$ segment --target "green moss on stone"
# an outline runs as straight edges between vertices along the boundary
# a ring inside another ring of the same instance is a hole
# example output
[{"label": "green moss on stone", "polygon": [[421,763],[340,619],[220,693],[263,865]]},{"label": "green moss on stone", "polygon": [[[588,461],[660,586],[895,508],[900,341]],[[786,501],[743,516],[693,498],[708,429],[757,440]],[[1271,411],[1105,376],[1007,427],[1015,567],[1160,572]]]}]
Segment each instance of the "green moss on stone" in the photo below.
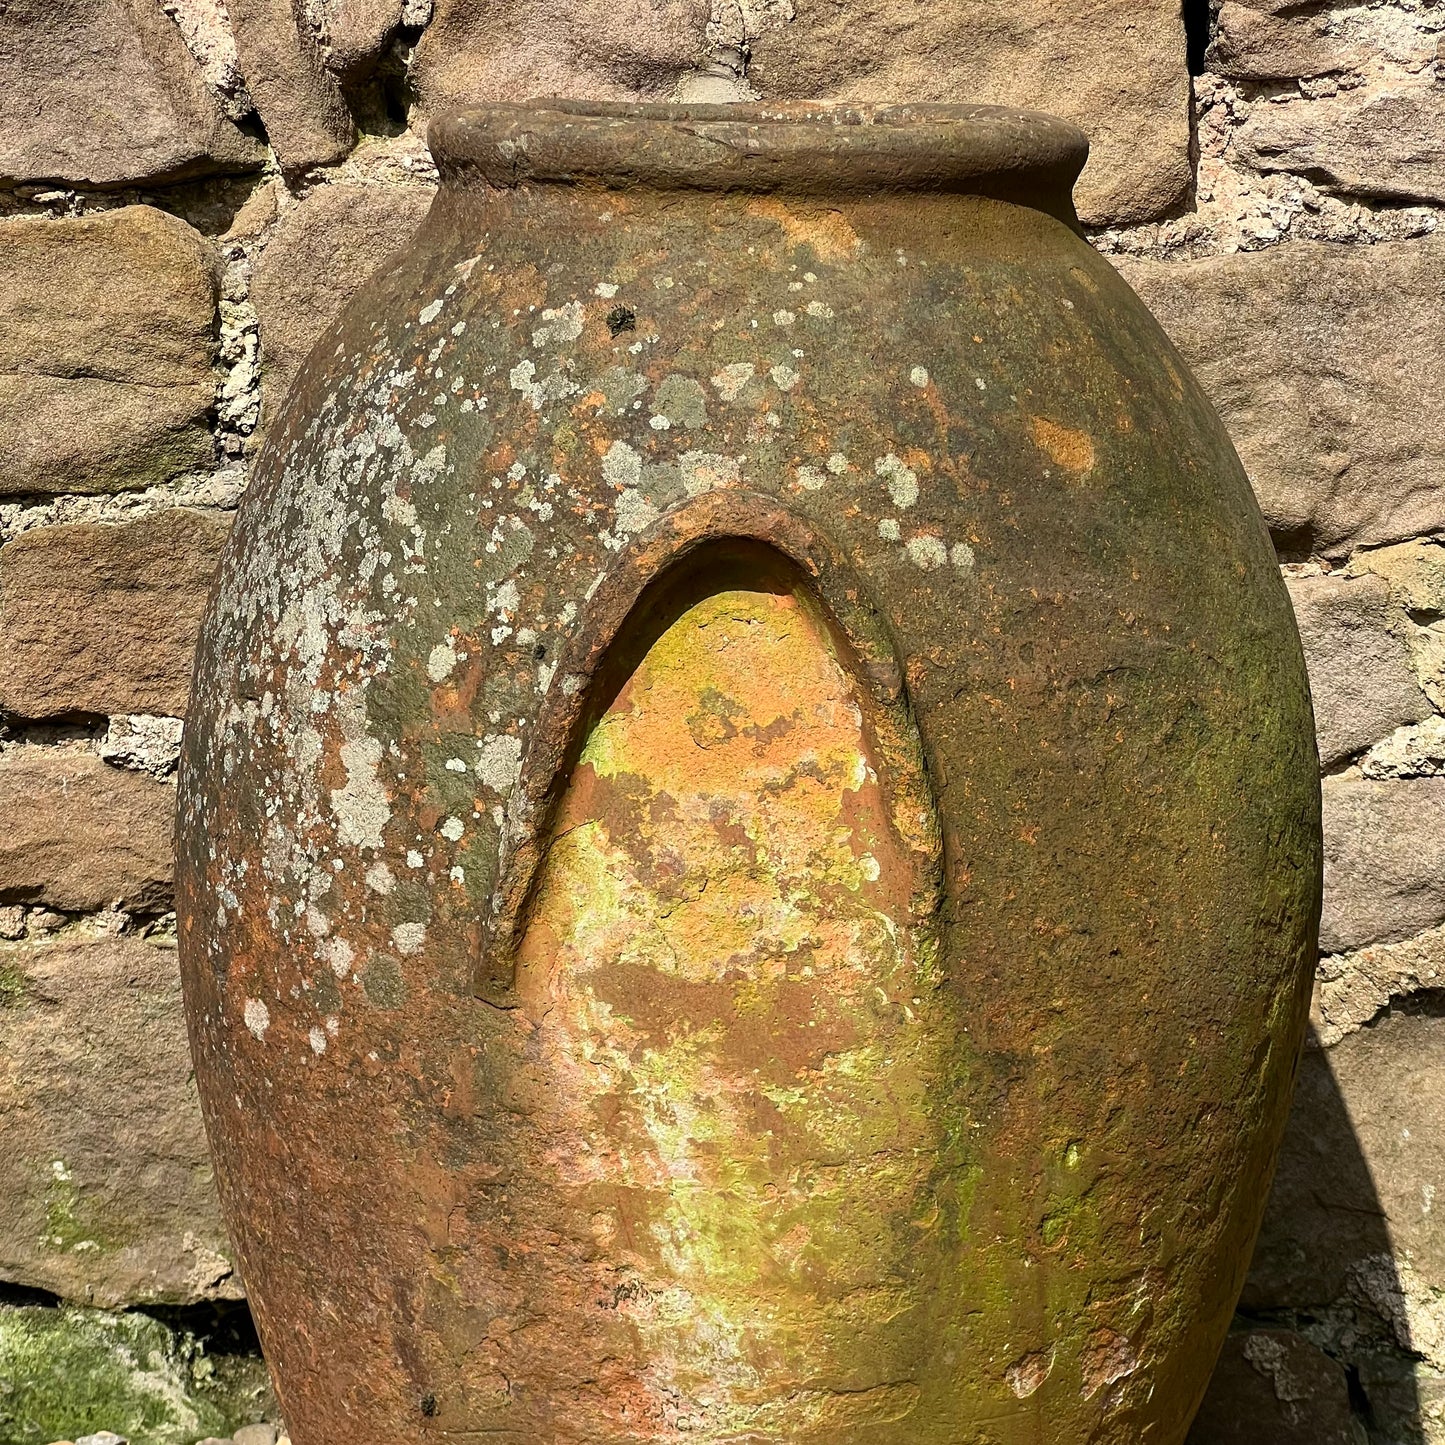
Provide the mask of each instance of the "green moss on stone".
[{"label": "green moss on stone", "polygon": [[16,962],[10,959],[0,958],[0,1009],[18,1006],[26,995],[27,983],[24,972]]},{"label": "green moss on stone", "polygon": [[172,1329],[143,1313],[111,1313],[74,1307],[0,1307],[0,1445],[42,1445],[107,1429],[128,1437],[133,1445],[188,1445],[207,1436],[226,1437],[243,1424],[263,1418],[271,1402],[264,1364],[256,1357],[207,1355],[195,1336]]}]

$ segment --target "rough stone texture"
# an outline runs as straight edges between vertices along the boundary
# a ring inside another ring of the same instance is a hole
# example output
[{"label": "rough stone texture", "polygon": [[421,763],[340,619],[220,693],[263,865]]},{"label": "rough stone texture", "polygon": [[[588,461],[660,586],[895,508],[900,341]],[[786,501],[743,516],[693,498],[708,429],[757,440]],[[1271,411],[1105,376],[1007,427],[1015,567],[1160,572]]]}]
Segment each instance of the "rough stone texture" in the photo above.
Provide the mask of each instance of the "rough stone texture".
[{"label": "rough stone texture", "polygon": [[1323,957],[1318,968],[1311,1020],[1317,1042],[1326,1048],[1368,1023],[1393,1002],[1445,987],[1445,928],[1436,927],[1413,938],[1394,943],[1371,945],[1355,952]]},{"label": "rough stone texture", "polygon": [[[275,1410],[263,1363],[254,1357],[209,1349],[197,1336],[140,1313],[117,1315],[90,1309],[0,1306],[0,1410],[0,1437],[10,1445],[42,1445],[59,1440],[133,1441],[133,1445],[192,1445],[202,1432],[227,1429]],[[238,1436],[253,1427],[242,1424]]]},{"label": "rough stone texture", "polygon": [[31,719],[76,712],[184,714],[196,633],[229,521],[216,515],[178,508],[123,525],[76,523],[37,528],[0,548],[0,710]]},{"label": "rough stone texture", "polygon": [[240,1296],[216,1202],[181,1011],[179,974],[173,947],[116,937],[5,947],[0,953],[0,1111],[6,1148],[0,1151],[0,1278],[98,1306],[147,1301],[179,1303]]},{"label": "rough stone texture", "polygon": [[6,820],[0,835],[0,899],[7,903],[22,901],[77,913],[115,907],[154,914],[169,906],[173,858],[174,790],[139,773],[113,767],[91,754],[22,746],[0,756],[0,817]]},{"label": "rough stone texture", "polygon": [[1203,1405],[1188,1438],[1188,1445],[1370,1445],[1362,1422],[1352,1414],[1345,1371],[1308,1340],[1286,1329],[1262,1329],[1230,1333]]},{"label": "rough stone texture", "polygon": [[1384,782],[1333,776],[1323,781],[1323,807],[1325,834],[1325,899],[1320,931],[1321,951],[1333,953],[1404,939],[1445,921],[1445,778]]},{"label": "rough stone texture", "polygon": [[1426,777],[1445,775],[1445,718],[1433,715],[1420,724],[1401,728],[1371,748],[1359,764],[1363,777],[1378,779]]},{"label": "rough stone texture", "polygon": [[1289,171],[1308,175],[1320,184],[1348,195],[1398,201],[1445,202],[1445,91],[1425,81],[1408,90],[1390,90],[1383,93],[1344,91],[1330,97],[1256,106],[1238,134],[1239,153],[1246,162],[1264,171]]},{"label": "rough stone texture", "polygon": [[301,7],[292,0],[229,0],[228,11],[232,20],[239,62],[281,166],[291,172],[341,160],[356,141],[356,129],[335,77],[327,71],[317,38],[301,20]]},{"label": "rough stone texture", "polygon": [[1314,549],[1328,557],[1445,528],[1445,372],[1437,362],[1445,346],[1445,235],[1357,248],[1308,242],[1278,246],[1265,251],[1184,262],[1120,261],[1120,269],[1158,316],[1224,416],[1276,538],[1291,553]]},{"label": "rough stone texture", "polygon": [[1326,768],[1361,751],[1399,727],[1425,718],[1432,710],[1414,675],[1408,645],[1391,628],[1405,623],[1391,606],[1391,588],[1377,576],[1354,579],[1317,576],[1292,579],[1288,585],[1309,671],[1321,762]]},{"label": "rough stone texture", "polygon": [[1399,1343],[1437,1366],[1445,1364],[1445,1299],[1431,1286],[1445,1276],[1445,1236],[1434,1200],[1445,1178],[1445,1125],[1440,1080],[1445,1074],[1445,1020],[1428,1014],[1394,1013],[1347,1036],[1327,1051],[1307,1051],[1301,1066],[1294,1110],[1244,1300],[1248,1308],[1318,1310],[1342,1301],[1371,1311],[1383,1320]]},{"label": "rough stone texture", "polygon": [[[1422,690],[1436,709],[1445,710],[1445,545],[1423,540],[1363,553],[1351,561],[1351,571],[1374,573],[1385,580],[1410,619],[1410,638],[1414,669]],[[1382,776],[1436,775],[1445,772],[1445,718],[1426,719],[1418,728],[1404,731],[1376,749],[1366,761],[1366,773]]]},{"label": "rough stone texture", "polygon": [[212,366],[217,279],[213,249],[185,222],[145,205],[74,220],[19,218],[0,222],[0,415],[0,495],[72,491],[97,492],[159,481],[210,462],[215,448],[205,422],[216,397]]},{"label": "rough stone texture", "polygon": [[1350,571],[1354,573],[1369,573],[1383,578],[1405,607],[1420,620],[1436,620],[1445,615],[1445,544],[1427,540],[1416,540],[1398,545],[1364,552],[1352,560]]},{"label": "rough stone texture", "polygon": [[273,416],[293,376],[316,340],[378,265],[413,234],[431,201],[431,189],[332,184],[314,190],[280,220],[255,270],[252,293],[263,334],[263,424]]},{"label": "rough stone texture", "polygon": [[989,0],[920,5],[911,0],[891,0],[883,5],[857,0],[797,0],[793,21],[767,29],[754,44],[749,79],[766,97],[822,95],[854,100],[959,100],[1026,105],[1078,122],[1090,135],[1093,154],[1075,195],[1081,217],[1093,224],[1140,222],[1182,205],[1191,184],[1188,81],[1179,62],[1186,46],[1181,11],[1175,0],[1110,0],[1086,7],[1060,7],[1046,0],[1004,4]]},{"label": "rough stone texture", "polygon": [[516,100],[545,95],[580,95],[613,100],[666,100],[686,75],[706,62],[709,0],[628,0],[602,5],[590,0],[438,0],[433,18],[418,45],[412,75],[423,114],[430,117],[445,109],[475,101]]},{"label": "rough stone texture", "polygon": [[1363,59],[1362,49],[1340,36],[1329,13],[1281,16],[1247,3],[1225,0],[1216,17],[1214,37],[1208,52],[1210,69],[1216,74],[1244,80],[1261,81],[1319,76],[1349,68]]},{"label": "rough stone texture", "polygon": [[373,67],[388,41],[403,20],[404,0],[322,0],[320,10],[326,41],[326,65],[344,81],[361,77]]},{"label": "rough stone texture", "polygon": [[1078,192],[1079,213],[1091,223],[1137,223],[1181,206],[1190,188],[1188,79],[1181,62],[1186,42],[1177,0],[1109,0],[1085,9],[1062,9],[1044,0],[1006,6],[995,0],[892,0],[883,6],[856,0],[814,0],[743,6],[733,49],[723,44],[702,0],[672,0],[668,5],[568,3],[485,5],[476,0],[439,0],[436,17],[419,44],[413,74],[425,114],[470,101],[575,93],[614,99],[667,99],[711,67],[726,73],[728,56],[746,45],[752,60],[736,92],[772,99],[823,97],[854,101],[971,101],[1019,104],[1051,111],[1086,127],[1094,150]]},{"label": "rough stone texture", "polygon": [[52,181],[99,186],[166,181],[200,174],[258,168],[264,157],[263,149],[222,114],[179,30],[153,0],[10,0],[0,11],[0,181]]}]

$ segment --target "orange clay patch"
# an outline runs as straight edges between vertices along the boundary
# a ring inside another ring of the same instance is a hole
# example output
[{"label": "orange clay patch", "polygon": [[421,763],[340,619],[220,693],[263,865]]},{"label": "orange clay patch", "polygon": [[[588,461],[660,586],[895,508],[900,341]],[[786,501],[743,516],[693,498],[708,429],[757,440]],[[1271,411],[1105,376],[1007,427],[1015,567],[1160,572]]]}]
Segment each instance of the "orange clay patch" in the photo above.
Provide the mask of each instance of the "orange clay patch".
[{"label": "orange clay patch", "polygon": [[1058,465],[1079,477],[1094,468],[1096,457],[1093,439],[1087,432],[1069,428],[1037,416],[1031,419],[1032,436],[1035,444]]},{"label": "orange clay patch", "polygon": [[766,199],[754,202],[748,208],[751,215],[772,219],[782,228],[789,242],[794,245],[810,244],[821,261],[835,261],[851,257],[859,245],[859,237],[840,211],[825,208],[793,209],[779,201]]}]

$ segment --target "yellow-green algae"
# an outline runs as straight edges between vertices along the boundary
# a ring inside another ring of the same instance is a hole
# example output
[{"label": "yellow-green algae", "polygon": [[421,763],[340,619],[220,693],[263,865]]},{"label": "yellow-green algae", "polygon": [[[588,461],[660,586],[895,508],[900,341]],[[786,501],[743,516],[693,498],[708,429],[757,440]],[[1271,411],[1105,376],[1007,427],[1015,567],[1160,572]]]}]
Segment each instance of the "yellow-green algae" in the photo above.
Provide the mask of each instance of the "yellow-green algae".
[{"label": "yellow-green algae", "polygon": [[630,1312],[659,1414],[695,1437],[732,1439],[742,1430],[805,1440],[906,1418],[919,1400],[920,1335],[939,1281],[919,1273],[924,1254],[942,1258],[953,1246],[936,1180],[950,1149],[937,1118],[949,1068],[939,1054],[950,1042],[933,939],[909,919],[919,862],[896,832],[873,760],[862,701],[821,620],[798,594],[727,590],[693,605],[667,627],[590,735],[574,773],[536,899],[519,977],[525,1012],[541,1024],[542,1048],[572,1147],[550,1158],[555,1189],[600,1202],[598,1231],[638,1280],[617,1307]]},{"label": "yellow-green algae", "polygon": [[206,1354],[197,1338],[140,1312],[113,1313],[70,1306],[0,1306],[0,1445],[42,1445],[107,1429],[125,1436],[135,1445],[191,1445],[201,1437],[226,1437],[243,1424],[260,1419],[272,1405],[264,1364],[258,1357]]}]

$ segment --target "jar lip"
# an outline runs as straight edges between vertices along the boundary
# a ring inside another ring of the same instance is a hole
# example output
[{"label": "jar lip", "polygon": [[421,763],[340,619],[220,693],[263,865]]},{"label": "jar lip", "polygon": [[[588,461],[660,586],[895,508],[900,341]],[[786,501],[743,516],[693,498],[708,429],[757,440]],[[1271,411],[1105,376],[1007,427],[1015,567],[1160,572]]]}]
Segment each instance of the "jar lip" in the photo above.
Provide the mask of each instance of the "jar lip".
[{"label": "jar lip", "polygon": [[549,99],[523,103],[493,103],[446,113],[431,123],[428,139],[444,185],[463,188],[477,180],[505,190],[535,182],[681,190],[790,192],[823,195],[926,191],[989,195],[1033,206],[1075,223],[1071,189],[1088,155],[1088,139],[1075,125],[1042,113],[987,105],[937,104],[856,105],[809,101],[714,104],[644,104]]}]

